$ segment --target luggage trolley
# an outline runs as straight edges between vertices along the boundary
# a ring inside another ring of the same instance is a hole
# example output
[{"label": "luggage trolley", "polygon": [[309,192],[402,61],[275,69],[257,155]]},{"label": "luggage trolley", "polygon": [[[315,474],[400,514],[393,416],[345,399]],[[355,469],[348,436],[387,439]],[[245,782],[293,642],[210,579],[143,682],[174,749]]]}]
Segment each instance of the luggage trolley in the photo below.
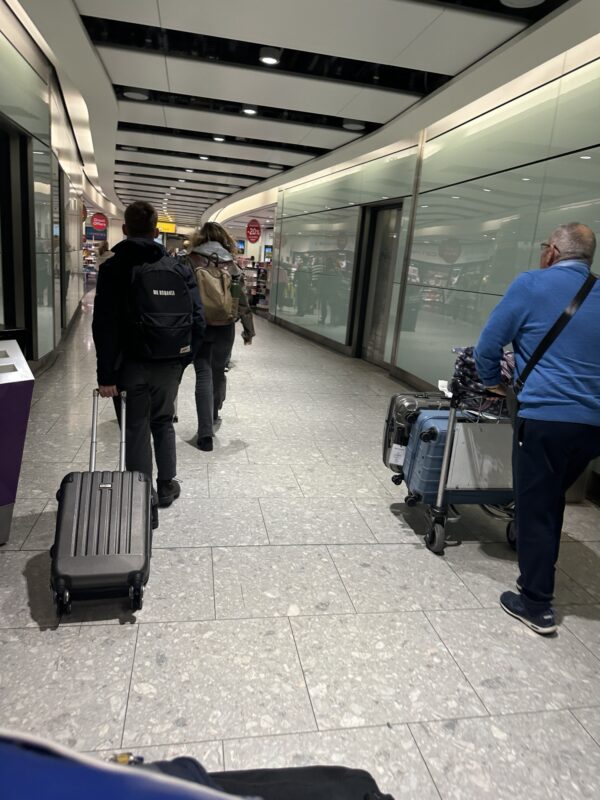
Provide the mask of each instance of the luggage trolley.
[{"label": "luggage trolley", "polygon": [[512,427],[507,414],[491,414],[486,409],[486,401],[499,398],[495,395],[466,393],[455,379],[450,385],[451,395],[449,409],[422,413],[417,424],[412,429],[401,478],[398,474],[391,479],[398,485],[403,477],[410,492],[405,501],[410,507],[422,502],[429,506],[430,523],[425,538],[426,546],[435,553],[442,554],[446,544],[446,524],[455,505],[478,505],[491,516],[507,520],[507,538],[511,547],[515,544],[514,515],[514,497],[512,483]]}]

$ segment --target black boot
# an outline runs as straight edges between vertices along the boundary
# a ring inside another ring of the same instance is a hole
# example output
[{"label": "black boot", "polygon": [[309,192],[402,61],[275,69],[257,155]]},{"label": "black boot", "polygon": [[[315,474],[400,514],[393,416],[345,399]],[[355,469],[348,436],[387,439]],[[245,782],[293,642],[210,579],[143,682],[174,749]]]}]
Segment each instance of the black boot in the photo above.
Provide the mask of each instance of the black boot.
[{"label": "black boot", "polygon": [[213,436],[205,436],[203,437],[198,437],[197,445],[200,450],[208,452],[213,450]]}]

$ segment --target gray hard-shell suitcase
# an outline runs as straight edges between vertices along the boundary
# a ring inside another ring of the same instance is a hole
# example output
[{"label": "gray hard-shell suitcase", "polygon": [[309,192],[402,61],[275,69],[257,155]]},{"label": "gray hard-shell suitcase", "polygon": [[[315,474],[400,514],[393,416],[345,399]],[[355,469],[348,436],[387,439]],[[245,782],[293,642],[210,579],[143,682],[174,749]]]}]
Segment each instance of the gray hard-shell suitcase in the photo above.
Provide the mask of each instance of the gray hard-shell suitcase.
[{"label": "gray hard-shell suitcase", "polygon": [[422,410],[449,409],[450,401],[446,395],[440,392],[412,394],[396,394],[391,397],[384,428],[383,443],[383,461],[386,466],[398,475],[402,475],[406,448],[408,444],[412,427]]},{"label": "gray hard-shell suitcase", "polygon": [[54,592],[57,614],[70,613],[72,599],[129,596],[132,609],[141,609],[144,588],[149,576],[152,531],[151,522],[151,477],[139,472],[126,472],[125,464],[126,392],[121,393],[121,425],[119,471],[96,471],[96,458],[98,407],[98,389],[93,394],[92,429],[89,472],[71,472],[63,478],[57,495],[58,507],[55,541],[51,551],[51,586]]}]

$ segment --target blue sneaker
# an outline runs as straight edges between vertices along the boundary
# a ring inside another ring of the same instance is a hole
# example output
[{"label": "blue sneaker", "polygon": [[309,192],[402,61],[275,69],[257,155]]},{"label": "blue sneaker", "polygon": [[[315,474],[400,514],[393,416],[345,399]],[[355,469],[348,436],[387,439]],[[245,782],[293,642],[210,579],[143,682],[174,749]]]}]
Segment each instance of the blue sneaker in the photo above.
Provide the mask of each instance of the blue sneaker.
[{"label": "blue sneaker", "polygon": [[500,598],[501,607],[509,614],[522,622],[538,634],[545,635],[549,635],[555,633],[557,629],[554,616],[554,611],[550,608],[540,612],[532,612],[528,610],[521,595],[508,591],[502,594]]}]

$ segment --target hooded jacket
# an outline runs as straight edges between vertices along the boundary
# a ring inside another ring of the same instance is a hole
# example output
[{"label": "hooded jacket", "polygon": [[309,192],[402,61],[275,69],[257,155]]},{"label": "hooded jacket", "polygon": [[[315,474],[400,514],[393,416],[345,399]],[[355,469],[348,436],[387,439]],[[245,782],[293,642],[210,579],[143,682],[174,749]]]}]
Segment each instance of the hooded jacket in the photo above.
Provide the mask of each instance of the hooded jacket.
[{"label": "hooded jacket", "polygon": [[[119,367],[124,357],[136,359],[137,355],[132,349],[131,321],[128,302],[133,266],[159,261],[167,253],[162,246],[150,239],[128,238],[113,247],[114,256],[102,264],[98,274],[92,328],[97,357],[97,375],[99,385],[116,385]],[[192,354],[196,353],[201,344],[206,324],[197,285],[192,271],[182,261],[173,266],[183,277],[190,292],[193,305]],[[189,363],[191,357],[180,359]]]},{"label": "hooded jacket", "polygon": [[240,294],[238,311],[240,320],[243,327],[243,337],[245,341],[251,340],[255,335],[255,330],[253,317],[243,286],[243,272],[238,265],[233,256],[229,251],[218,242],[214,241],[209,241],[195,247],[191,252],[203,256],[207,259],[217,256],[220,265],[227,270],[232,277],[239,277],[242,286],[242,290]]}]

